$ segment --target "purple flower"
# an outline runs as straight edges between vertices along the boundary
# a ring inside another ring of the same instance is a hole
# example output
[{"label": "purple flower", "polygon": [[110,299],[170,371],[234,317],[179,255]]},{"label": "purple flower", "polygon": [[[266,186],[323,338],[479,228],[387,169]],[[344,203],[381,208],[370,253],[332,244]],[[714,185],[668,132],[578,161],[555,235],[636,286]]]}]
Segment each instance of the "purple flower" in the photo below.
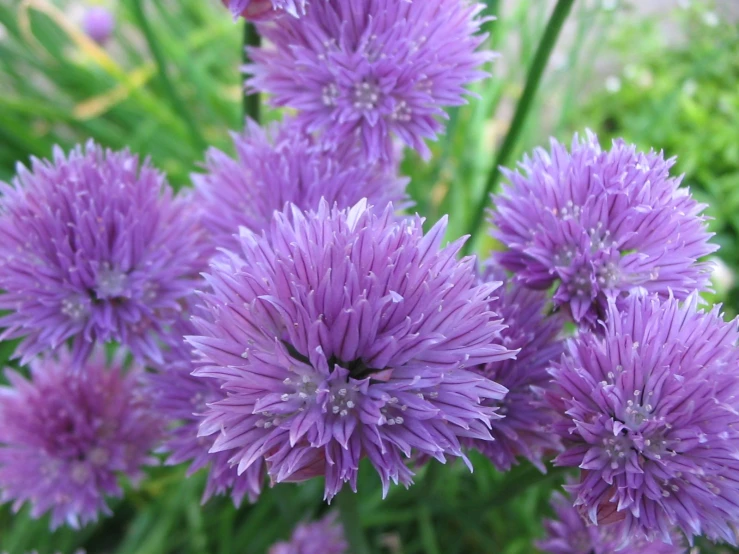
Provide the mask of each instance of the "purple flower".
[{"label": "purple flower", "polygon": [[268,554],[347,554],[349,547],[344,537],[343,528],[337,521],[337,513],[331,513],[321,520],[310,523],[302,523],[298,525],[289,541],[276,543],[269,549]]},{"label": "purple flower", "polygon": [[573,506],[571,500],[558,492],[552,496],[551,505],[558,519],[543,521],[547,537],[536,543],[537,548],[549,554],[682,554],[687,552],[680,538],[673,537],[674,544],[667,544],[660,541],[650,543],[642,538],[629,537],[627,544],[623,542],[624,531],[621,523],[593,525],[583,518]]},{"label": "purple flower", "polygon": [[198,429],[208,404],[226,398],[215,380],[192,375],[191,350],[182,339],[183,334],[192,334],[197,332],[190,323],[182,321],[178,327],[181,344],[164,354],[164,361],[153,374],[147,374],[147,381],[154,409],[163,419],[171,424],[163,449],[168,454],[167,465],[174,465],[189,461],[188,476],[203,468],[208,467],[208,478],[202,501],[206,502],[213,496],[229,493],[237,508],[246,496],[254,503],[260,494],[265,475],[263,463],[258,462],[249,467],[242,475],[238,475],[236,468],[229,464],[230,455],[226,452],[208,453],[213,444],[213,437],[198,437]]},{"label": "purple flower", "polygon": [[101,6],[95,6],[87,9],[83,17],[82,26],[86,35],[99,44],[104,44],[112,34],[115,27],[115,19],[112,13],[107,9]]},{"label": "purple flower", "polygon": [[391,157],[393,135],[425,156],[430,155],[424,139],[435,139],[443,129],[444,107],[464,104],[465,86],[488,75],[479,67],[494,56],[490,51],[475,51],[485,40],[486,35],[477,33],[485,19],[477,16],[485,6],[461,0],[428,0],[411,2],[392,0],[323,0],[311,3],[301,19],[283,18],[260,25],[259,30],[273,47],[249,49],[249,54],[253,62],[244,69],[252,75],[247,81],[247,88],[267,92],[273,105],[298,109],[297,120],[310,131],[321,131],[327,140],[336,144],[360,142],[371,159]]},{"label": "purple flower", "polygon": [[269,227],[274,210],[281,211],[288,201],[303,210],[316,209],[321,198],[342,208],[353,205],[364,197],[373,204],[384,206],[392,200],[398,208],[407,205],[405,190],[407,179],[398,177],[393,168],[367,162],[357,148],[331,152],[322,144],[301,131],[293,121],[273,125],[265,130],[249,119],[244,134],[232,136],[238,158],[234,159],[219,150],[211,149],[207,154],[204,175],[193,175],[196,192],[194,200],[201,210],[203,226],[210,232],[212,245],[240,251],[238,228],[242,225],[257,233]]},{"label": "purple flower", "polygon": [[34,358],[30,364],[30,381],[12,369],[5,370],[11,387],[0,387],[0,502],[13,502],[13,509],[18,511],[26,501],[31,505],[31,516],[37,518],[50,510],[52,529],[65,523],[75,528],[96,521],[99,513],[110,514],[105,498],[121,496],[123,492],[116,479],[122,474],[135,481],[142,477],[141,466],[157,462],[148,454],[162,433],[158,420],[148,409],[148,400],[138,385],[141,368],[135,365],[124,374],[123,365],[125,353],[122,349],[110,364],[106,363],[104,347],[93,350],[82,371],[78,371],[68,350],[60,349],[56,356]]},{"label": "purple flower", "polygon": [[297,17],[304,13],[308,4],[308,0],[222,0],[223,4],[230,10],[234,18],[243,17],[248,20],[253,21],[257,21],[275,17],[285,12]]},{"label": "purple flower", "polygon": [[620,140],[614,142],[611,151],[602,150],[595,135],[589,132],[583,141],[576,134],[569,154],[564,146],[551,140],[551,153],[539,148],[521,164],[523,173],[504,170],[510,182],[493,201],[495,208],[491,221],[498,228],[492,234],[510,249],[498,256],[499,262],[533,288],[546,289],[557,283],[554,303],[569,310],[575,321],[585,326],[592,326],[605,312],[608,298],[623,298],[631,290],[641,290],[667,297],[670,292],[678,298],[685,298],[692,290],[705,288],[709,282],[709,265],[695,261],[714,251],[702,212],[705,206],[697,203],[685,188],[679,188],[680,179],[669,176],[674,161],[652,151],[644,154]]},{"label": "purple flower", "polygon": [[234,254],[213,259],[207,281],[213,290],[202,295],[213,322],[196,319],[201,335],[188,338],[202,359],[196,375],[217,378],[227,398],[211,404],[199,431],[205,436],[218,433],[213,451],[229,451],[240,472],[265,458],[272,482],[297,481],[325,474],[325,496],[331,499],[347,481],[355,491],[359,459],[368,458],[379,474],[386,492],[390,480],[410,485],[412,473],[402,459],[418,452],[445,462],[445,455],[464,456],[459,441],[468,438],[490,440],[490,421],[498,417],[486,401],[501,399],[506,391],[499,385],[464,368],[504,359],[513,354],[497,342],[502,323],[488,307],[488,299],[496,284],[476,285],[473,257],[455,261],[462,239],[441,249],[446,221],[441,221],[424,236],[420,217],[397,222],[392,205],[375,213],[363,200],[349,210],[331,209],[324,200],[315,212],[303,213],[294,206],[275,214],[268,239],[242,227],[243,259]]},{"label": "purple flower", "polygon": [[495,291],[495,297],[490,302],[490,309],[500,315],[507,326],[502,332],[503,345],[510,350],[519,352],[515,359],[507,359],[478,366],[475,371],[507,388],[508,392],[503,400],[491,404],[499,407],[498,414],[505,416],[493,426],[492,435],[495,441],[479,440],[469,441],[469,445],[484,453],[500,471],[508,471],[520,455],[537,466],[542,472],[546,471],[542,461],[544,457],[560,450],[560,444],[557,436],[552,434],[549,427],[554,415],[551,409],[542,400],[541,390],[548,388],[551,379],[547,370],[550,363],[559,358],[564,350],[564,343],[558,336],[563,326],[562,317],[545,315],[547,300],[546,293],[525,288],[520,282],[506,278],[505,273],[491,266],[483,278],[488,281],[503,281],[504,285]]},{"label": "purple flower", "polygon": [[36,354],[72,339],[75,358],[82,361],[96,341],[114,341],[125,344],[137,358],[161,361],[161,344],[165,331],[178,315],[183,298],[192,292],[196,282],[195,277],[205,264],[195,213],[187,202],[172,197],[172,192],[162,175],[127,151],[110,152],[89,141],[85,148],[77,147],[67,157],[56,147],[53,162],[33,158],[30,171],[21,165],[12,185],[0,183],[0,286],[5,292],[0,297],[0,309],[12,311],[0,319],[0,326],[7,327],[0,340],[24,337],[16,352],[24,364]]},{"label": "purple flower", "polygon": [[593,523],[623,519],[624,533],[669,541],[671,528],[676,527],[690,537],[704,533],[709,539],[736,543],[734,524],[739,518],[739,387],[739,358],[737,322],[725,323],[716,306],[708,314],[696,309],[697,294],[692,294],[682,306],[673,297],[662,303],[656,295],[645,297],[629,296],[621,313],[611,301],[603,337],[587,333],[569,344],[569,354],[551,369],[556,388],[547,393],[554,408],[566,417],[554,428],[561,436],[566,450],[555,460],[558,465],[579,467],[582,471],[579,483],[570,487],[576,505]]}]

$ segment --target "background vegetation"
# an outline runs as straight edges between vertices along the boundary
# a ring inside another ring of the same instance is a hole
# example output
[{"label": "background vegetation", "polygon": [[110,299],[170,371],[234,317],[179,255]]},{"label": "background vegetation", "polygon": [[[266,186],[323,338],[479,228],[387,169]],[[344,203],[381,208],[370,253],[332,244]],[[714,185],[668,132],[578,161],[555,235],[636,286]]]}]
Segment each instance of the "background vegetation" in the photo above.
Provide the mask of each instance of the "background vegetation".
[{"label": "background vegetation", "polygon": [[[239,128],[242,120],[241,63],[242,25],[233,23],[216,0],[123,0],[112,6],[118,22],[113,40],[103,49],[82,35],[74,14],[81,8],[61,0],[0,1],[0,179],[8,180],[29,156],[48,156],[54,143],[66,148],[91,136],[111,148],[128,147],[151,158],[176,187],[188,186],[190,173],[197,170],[207,144],[230,150],[227,130]],[[567,142],[574,131],[590,127],[604,139],[621,136],[645,148],[653,146],[678,157],[678,170],[685,173],[685,182],[709,204],[723,265],[712,301],[725,301],[730,314],[739,309],[739,292],[732,282],[739,260],[739,27],[704,1],[652,18],[635,16],[624,2],[580,0],[575,5],[511,159],[537,145],[545,145],[549,134]],[[112,505],[115,515],[77,533],[64,529],[50,534],[47,520],[32,521],[24,511],[15,516],[6,506],[0,512],[0,551],[21,554],[27,551],[71,553],[82,547],[90,554],[262,554],[273,541],[288,536],[295,523],[326,510],[321,500],[322,484],[316,481],[267,490],[258,504],[237,510],[224,498],[201,507],[202,475],[185,481],[183,468],[154,468],[143,486]],[[502,476],[480,458],[472,475],[461,464],[425,466],[412,489],[393,488],[385,501],[381,500],[379,481],[368,471],[360,476],[360,518],[376,552],[399,554],[533,553],[532,540],[540,534],[550,491],[565,478],[558,470],[543,476],[526,464]],[[470,105],[450,111],[448,132],[433,148],[435,154],[428,165],[410,155],[403,164],[418,211],[432,220],[451,212],[450,236],[462,234],[468,227],[519,97],[552,4],[544,0],[487,1],[488,11],[499,19],[488,24],[491,46],[504,54],[491,68],[494,78],[477,86]],[[662,26],[666,17],[677,25],[677,43],[665,41]],[[477,249],[483,252],[495,246],[490,239],[478,236]],[[13,345],[0,345],[0,362],[5,366]],[[731,552],[728,548],[704,546],[702,552]]]}]

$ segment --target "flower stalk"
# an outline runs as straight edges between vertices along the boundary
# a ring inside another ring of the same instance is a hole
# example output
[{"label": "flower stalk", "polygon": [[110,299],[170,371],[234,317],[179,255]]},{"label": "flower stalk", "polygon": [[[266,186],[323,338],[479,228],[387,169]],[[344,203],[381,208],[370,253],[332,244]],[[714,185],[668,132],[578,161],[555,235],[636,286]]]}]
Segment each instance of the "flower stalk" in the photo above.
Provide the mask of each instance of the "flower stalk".
[{"label": "flower stalk", "polygon": [[207,145],[202,135],[198,126],[184,102],[177,92],[171,81],[167,71],[166,61],[162,51],[154,33],[143,10],[142,0],[133,0],[131,3],[133,14],[137,24],[143,33],[150,51],[154,59],[158,69],[160,79],[166,95],[169,99],[172,107],[181,117],[188,129],[194,146],[199,150],[204,150]]},{"label": "flower stalk", "polygon": [[[247,65],[250,61],[247,47],[259,47],[261,43],[261,38],[254,24],[245,19],[243,30],[243,40],[242,55],[243,64]],[[243,99],[243,109],[244,117],[250,118],[256,122],[260,122],[260,96],[258,92],[254,92],[250,93],[245,91]]]},{"label": "flower stalk", "polygon": [[362,527],[359,514],[358,503],[359,495],[351,490],[349,487],[344,487],[342,491],[336,497],[342,524],[344,529],[345,537],[350,546],[350,552],[353,554],[370,554],[370,550],[365,536]]},{"label": "flower stalk", "polygon": [[500,167],[507,165],[523,129],[528,115],[530,111],[543,74],[558,37],[575,0],[558,0],[542,36],[527,75],[525,86],[517,105],[511,124],[495,160],[467,232],[472,238],[465,243],[462,250],[462,254],[467,254],[473,246],[477,235],[484,221],[485,208],[490,194],[495,188],[500,178]]}]

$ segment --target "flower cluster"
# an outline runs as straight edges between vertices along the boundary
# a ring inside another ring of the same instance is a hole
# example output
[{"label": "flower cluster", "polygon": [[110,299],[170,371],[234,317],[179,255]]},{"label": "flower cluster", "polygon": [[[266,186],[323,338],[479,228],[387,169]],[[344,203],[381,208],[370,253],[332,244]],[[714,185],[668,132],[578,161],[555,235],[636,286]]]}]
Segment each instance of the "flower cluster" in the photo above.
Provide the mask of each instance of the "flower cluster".
[{"label": "flower cluster", "polygon": [[211,320],[196,319],[201,335],[188,338],[201,357],[195,375],[217,379],[227,398],[211,404],[199,432],[203,435],[218,434],[212,451],[233,451],[231,460],[241,472],[264,459],[273,482],[296,481],[325,474],[325,495],[330,499],[348,481],[354,489],[360,460],[367,457],[379,474],[386,491],[390,480],[410,484],[412,474],[401,458],[416,452],[444,461],[446,455],[463,456],[460,439],[490,440],[490,422],[499,416],[486,402],[502,399],[505,388],[465,368],[506,359],[513,354],[496,340],[502,327],[499,317],[488,309],[488,299],[496,284],[477,285],[472,258],[454,260],[462,241],[440,248],[445,226],[443,220],[424,235],[419,217],[397,223],[392,206],[375,212],[363,201],[344,211],[322,202],[317,211],[304,213],[293,206],[274,216],[269,240],[242,227],[243,258],[233,254],[213,260],[207,280],[212,290],[202,295]]},{"label": "flower cluster", "polygon": [[[13,184],[0,184],[3,195],[0,201],[0,307],[8,311],[0,320],[5,329],[2,338],[22,338],[16,353],[30,368],[30,382],[14,371],[7,372],[11,387],[4,389],[0,400],[0,501],[12,501],[15,509],[30,502],[32,518],[50,511],[52,528],[64,523],[76,527],[96,520],[99,513],[109,513],[105,498],[123,494],[116,477],[121,473],[134,481],[142,477],[141,466],[156,461],[148,456],[163,434],[161,418],[151,410],[149,395],[141,388],[144,362],[163,363],[164,354],[183,341],[174,331],[184,305],[199,281],[196,274],[205,266],[207,253],[196,211],[185,198],[176,198],[160,173],[127,151],[110,152],[91,142],[66,154],[55,148],[53,161],[33,159],[30,169],[20,166]],[[111,364],[106,363],[106,343],[120,343]],[[130,351],[136,360],[132,365],[124,362]]]},{"label": "flower cluster", "polygon": [[56,356],[37,357],[30,363],[31,381],[12,369],[5,372],[12,387],[3,387],[0,391],[0,502],[12,502],[16,511],[26,502],[30,503],[32,517],[39,517],[50,510],[52,528],[65,523],[75,528],[96,520],[99,513],[109,513],[105,499],[123,494],[117,478],[120,473],[135,481],[142,477],[141,466],[157,462],[147,454],[159,438],[161,430],[158,419],[148,409],[148,400],[138,383],[140,366],[123,371],[124,350],[108,365],[103,348],[95,348],[81,371],[74,363],[70,352],[61,348]]},{"label": "flower cluster", "polygon": [[59,149],[55,149],[53,162],[33,159],[30,170],[21,166],[13,184],[0,183],[0,287],[0,309],[12,311],[0,318],[0,326],[6,327],[1,340],[23,337],[16,353],[24,364],[41,352],[58,347],[72,338],[75,359],[81,363],[97,342],[115,341],[126,345],[137,358],[162,361],[162,345],[169,337],[168,328],[177,318],[183,301],[196,286],[196,276],[205,263],[195,211],[181,199],[174,198],[162,175],[127,151],[110,152],[91,142],[84,148],[78,147],[67,156]]},{"label": "flower cluster", "polygon": [[508,471],[520,455],[544,471],[543,459],[559,450],[559,440],[548,428],[555,414],[542,400],[540,391],[548,386],[550,379],[547,369],[550,363],[558,359],[564,350],[564,344],[559,335],[562,330],[562,317],[545,315],[547,296],[544,292],[531,290],[516,281],[507,279],[504,273],[493,266],[486,272],[485,279],[489,281],[503,281],[503,285],[495,291],[495,296],[490,302],[490,308],[501,316],[506,325],[501,333],[503,345],[510,350],[517,352],[516,358],[493,362],[472,369],[507,388],[508,392],[502,400],[495,403],[503,419],[497,421],[492,431],[493,441],[471,440],[469,444],[489,457],[500,471]]},{"label": "flower cluster", "polygon": [[552,139],[550,152],[540,149],[521,163],[523,173],[504,170],[510,182],[494,200],[493,235],[509,248],[496,257],[501,264],[532,288],[545,289],[557,284],[554,302],[568,311],[576,322],[592,328],[605,314],[608,298],[620,299],[633,290],[685,298],[692,290],[706,288],[709,280],[709,265],[697,261],[717,248],[708,242],[711,235],[706,229],[703,208],[683,189],[679,188],[680,179],[668,175],[674,160],[666,160],[656,152],[642,153],[621,141],[616,141],[610,151],[604,151],[593,134],[589,132],[584,139],[574,137],[570,151]]},{"label": "flower cluster", "polygon": [[[210,148],[189,192],[176,196],[161,173],[128,151],[110,152],[92,142],[19,169],[11,183],[0,183],[0,340],[20,339],[15,355],[27,369],[7,370],[9,386],[0,387],[0,501],[29,506],[33,518],[50,513],[51,524],[78,527],[110,512],[106,500],[123,494],[118,478],[140,479],[154,449],[166,454],[166,464],[189,463],[188,474],[208,469],[203,502],[220,493],[256,502],[264,486],[324,477],[324,498],[329,500],[347,485],[356,492],[360,462],[375,469],[386,495],[392,483],[410,486],[418,460],[461,458],[476,448],[503,472],[524,458],[544,472],[548,461],[580,472],[552,502],[558,519],[543,522],[548,536],[537,545],[551,554],[677,554],[698,535],[736,545],[739,509],[739,332],[718,310],[699,310],[699,293],[709,286],[707,255],[714,251],[701,206],[670,172],[675,161],[616,140],[606,151],[593,134],[574,138],[570,150],[556,141],[525,158],[517,171],[503,170],[509,182],[493,199],[492,233],[502,246],[479,274],[475,257],[458,258],[465,238],[444,245],[446,217],[423,232],[424,218],[401,213],[411,204],[398,166],[406,145],[427,156],[449,106],[459,106],[494,54],[484,48],[482,5],[470,0],[222,0],[234,14],[255,21],[264,45],[249,49],[247,91],[266,93],[272,105],[292,110],[282,122],[262,127],[252,119],[233,139],[235,156]],[[290,541],[272,545],[270,554],[344,554],[350,547],[334,513],[317,522],[298,525]],[[113,28],[102,12],[90,12],[84,28],[101,44]]]},{"label": "flower cluster", "polygon": [[301,19],[284,18],[260,24],[259,31],[274,47],[250,48],[249,55],[253,62],[244,68],[251,77],[246,81],[249,89],[269,93],[272,104],[298,109],[296,119],[310,132],[320,131],[325,140],[335,144],[358,143],[372,159],[392,159],[392,136],[428,157],[427,139],[435,139],[443,128],[444,107],[464,104],[465,85],[487,76],[480,66],[493,57],[491,51],[477,50],[487,36],[478,32],[484,19],[478,16],[484,5],[460,0],[399,1],[395,0],[322,0],[311,3]]},{"label": "flower cluster", "polygon": [[343,528],[337,521],[337,513],[332,513],[318,521],[310,523],[302,523],[298,525],[289,541],[276,543],[269,549],[268,554],[348,554],[348,545],[344,538]]},{"label": "flower cluster", "polygon": [[662,302],[657,296],[632,296],[626,298],[622,311],[610,302],[603,336],[587,334],[569,343],[569,353],[551,369],[555,387],[549,394],[553,408],[567,417],[556,426],[566,450],[555,459],[558,465],[582,468],[580,482],[570,487],[576,504],[594,524],[622,519],[624,533],[668,542],[674,526],[690,537],[701,534],[736,545],[734,526],[739,516],[739,398],[739,356],[737,322],[725,323],[717,307],[707,313],[697,310],[697,295],[691,295],[682,305],[674,297]]},{"label": "flower cluster", "polygon": [[202,214],[202,223],[209,233],[211,246],[239,250],[238,227],[244,226],[257,233],[268,228],[274,212],[282,210],[288,201],[303,210],[316,209],[321,198],[340,207],[349,207],[365,197],[371,204],[385,206],[390,201],[400,210],[407,205],[404,190],[408,180],[396,175],[394,168],[367,161],[357,147],[332,151],[320,141],[302,131],[294,121],[289,120],[264,129],[249,119],[244,133],[232,135],[237,156],[235,160],[220,150],[212,149],[207,153],[205,166],[206,174],[192,175],[196,191],[195,202]]}]

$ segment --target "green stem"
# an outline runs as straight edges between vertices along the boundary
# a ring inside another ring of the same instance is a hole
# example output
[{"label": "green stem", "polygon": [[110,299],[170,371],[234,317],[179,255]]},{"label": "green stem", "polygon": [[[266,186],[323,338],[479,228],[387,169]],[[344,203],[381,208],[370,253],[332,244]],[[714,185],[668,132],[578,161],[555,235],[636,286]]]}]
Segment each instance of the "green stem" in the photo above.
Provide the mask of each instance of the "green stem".
[{"label": "green stem", "polygon": [[483,223],[488,198],[500,179],[500,168],[508,163],[510,157],[513,153],[523,128],[551,53],[564,23],[572,7],[574,0],[558,0],[539,43],[527,75],[525,86],[517,105],[511,124],[488,177],[482,196],[479,200],[474,216],[468,228],[468,233],[472,238],[466,242],[462,250],[463,254],[468,254],[473,245],[474,239]]},{"label": "green stem", "polygon": [[425,554],[441,554],[441,552],[435,532],[430,510],[428,504],[424,503],[419,507],[419,532],[424,549]]},{"label": "green stem", "polygon": [[159,72],[159,76],[165,92],[169,98],[172,106],[182,119],[189,130],[192,141],[195,147],[199,150],[204,150],[207,146],[198,126],[191,116],[190,112],[177,92],[171,81],[167,72],[166,61],[155,35],[150,26],[142,5],[143,0],[132,0],[133,14],[139,27],[144,34],[150,51],[156,63]]},{"label": "green stem", "polygon": [[551,482],[564,481],[567,474],[571,472],[571,468],[561,467],[550,467],[545,475],[531,464],[526,464],[511,478],[504,481],[503,486],[494,492],[497,502],[504,504],[515,498],[522,492],[532,487]]},{"label": "green stem", "polygon": [[345,536],[350,546],[349,551],[352,554],[370,554],[370,550],[363,532],[358,509],[358,494],[353,492],[347,485],[342,490],[336,497],[339,511],[344,530]]},{"label": "green stem", "polygon": [[[250,61],[247,50],[248,46],[256,47],[260,46],[261,38],[253,24],[245,20],[243,31],[243,62],[246,66]],[[258,123],[260,120],[260,96],[258,93],[248,94],[245,93],[243,100],[243,106],[244,116],[252,119]]]},{"label": "green stem", "polygon": [[498,488],[493,490],[490,496],[480,497],[477,501],[471,500],[468,504],[466,510],[470,513],[477,513],[487,509],[503,507],[514,501],[531,488],[543,485],[565,481],[567,475],[572,472],[572,468],[562,467],[551,467],[545,475],[532,465],[526,462],[522,465],[515,468],[508,473],[504,482]]}]

